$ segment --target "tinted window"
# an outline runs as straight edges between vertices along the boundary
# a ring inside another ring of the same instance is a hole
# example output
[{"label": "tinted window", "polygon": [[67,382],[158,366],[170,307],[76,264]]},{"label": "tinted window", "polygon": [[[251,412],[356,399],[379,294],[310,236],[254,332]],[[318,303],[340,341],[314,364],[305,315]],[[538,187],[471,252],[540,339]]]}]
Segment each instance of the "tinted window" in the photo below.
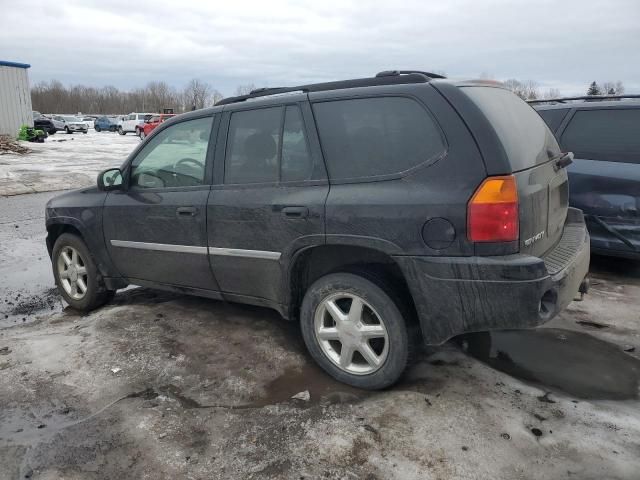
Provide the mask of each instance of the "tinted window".
[{"label": "tinted window", "polygon": [[141,188],[165,188],[200,185],[204,182],[207,147],[212,124],[212,117],[186,121],[169,127],[154,136],[150,140],[132,162],[131,186]]},{"label": "tinted window", "polygon": [[473,86],[461,88],[481,110],[493,127],[502,144],[513,171],[523,170],[545,162],[556,156],[561,152],[554,136],[538,113],[524,101],[508,90],[502,88]]},{"label": "tinted window", "polygon": [[276,182],[279,176],[278,161],[278,154],[283,111],[281,107],[236,112],[231,115],[225,160],[225,183],[251,183]]},{"label": "tinted window", "polygon": [[550,109],[546,110],[538,110],[538,112],[548,126],[552,131],[552,132],[556,132],[563,120],[569,110],[570,109]]},{"label": "tinted window", "polygon": [[281,181],[297,181],[306,180],[311,177],[313,165],[309,150],[300,109],[296,106],[288,106],[286,110],[282,142]]},{"label": "tinted window", "polygon": [[313,106],[322,145],[330,177],[334,179],[343,179],[376,176],[402,172],[420,164],[443,152],[445,147],[438,128],[425,110],[415,101],[407,98],[393,97],[344,100],[317,103]]},{"label": "tinted window", "polygon": [[579,158],[634,163],[640,163],[640,109],[603,109],[599,110],[587,110],[577,111],[562,135],[563,148],[574,153]]}]

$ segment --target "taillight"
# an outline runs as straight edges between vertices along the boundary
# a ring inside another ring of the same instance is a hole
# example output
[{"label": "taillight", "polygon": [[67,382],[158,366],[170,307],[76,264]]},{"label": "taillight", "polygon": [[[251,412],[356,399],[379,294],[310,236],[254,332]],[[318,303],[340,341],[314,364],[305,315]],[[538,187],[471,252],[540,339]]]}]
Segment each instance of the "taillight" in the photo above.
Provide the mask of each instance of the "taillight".
[{"label": "taillight", "polygon": [[518,241],[519,235],[518,196],[516,178],[512,175],[491,177],[485,179],[475,192],[468,204],[467,213],[467,235],[469,240],[473,242],[503,242]]}]

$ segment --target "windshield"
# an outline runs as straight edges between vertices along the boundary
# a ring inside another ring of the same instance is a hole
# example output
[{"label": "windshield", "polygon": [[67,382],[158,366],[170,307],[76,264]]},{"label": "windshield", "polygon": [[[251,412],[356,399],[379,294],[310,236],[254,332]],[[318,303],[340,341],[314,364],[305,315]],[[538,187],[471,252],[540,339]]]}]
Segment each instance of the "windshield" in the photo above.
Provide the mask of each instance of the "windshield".
[{"label": "windshield", "polygon": [[70,116],[63,116],[62,118],[67,122],[75,122],[79,121],[76,117]]}]

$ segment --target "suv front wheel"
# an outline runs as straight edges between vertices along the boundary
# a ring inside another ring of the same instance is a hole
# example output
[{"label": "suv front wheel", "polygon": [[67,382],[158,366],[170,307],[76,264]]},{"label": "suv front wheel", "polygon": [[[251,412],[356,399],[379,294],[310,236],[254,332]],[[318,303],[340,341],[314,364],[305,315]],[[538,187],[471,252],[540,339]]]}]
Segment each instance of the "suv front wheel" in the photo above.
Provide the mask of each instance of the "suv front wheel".
[{"label": "suv front wheel", "polygon": [[76,235],[65,233],[56,240],[52,252],[52,264],[55,281],[61,294],[66,302],[75,309],[82,311],[90,311],[108,302],[113,296],[115,292],[107,289],[91,255],[83,240]]},{"label": "suv front wheel", "polygon": [[301,330],[306,345],[313,358],[323,369],[337,380],[359,388],[370,389],[380,389],[395,383],[406,367],[409,354],[409,340],[404,318],[393,299],[379,286],[366,278],[349,273],[335,273],[320,278],[307,290],[301,306]]}]

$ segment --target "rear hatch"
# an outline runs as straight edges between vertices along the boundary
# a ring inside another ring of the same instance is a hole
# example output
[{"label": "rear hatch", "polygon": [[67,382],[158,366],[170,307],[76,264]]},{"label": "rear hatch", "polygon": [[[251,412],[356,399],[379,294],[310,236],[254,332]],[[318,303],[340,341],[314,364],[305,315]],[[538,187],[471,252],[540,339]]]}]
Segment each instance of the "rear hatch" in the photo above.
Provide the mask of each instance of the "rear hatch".
[{"label": "rear hatch", "polygon": [[568,181],[566,169],[558,166],[558,160],[563,156],[554,136],[545,123],[533,108],[510,91],[498,87],[481,85],[483,86],[464,86],[460,88],[482,112],[492,126],[504,152],[504,160],[498,163],[500,171],[489,171],[490,175],[512,174],[516,177],[518,188],[519,212],[519,252],[538,256],[542,256],[556,245],[562,234],[567,214],[568,204]]}]

